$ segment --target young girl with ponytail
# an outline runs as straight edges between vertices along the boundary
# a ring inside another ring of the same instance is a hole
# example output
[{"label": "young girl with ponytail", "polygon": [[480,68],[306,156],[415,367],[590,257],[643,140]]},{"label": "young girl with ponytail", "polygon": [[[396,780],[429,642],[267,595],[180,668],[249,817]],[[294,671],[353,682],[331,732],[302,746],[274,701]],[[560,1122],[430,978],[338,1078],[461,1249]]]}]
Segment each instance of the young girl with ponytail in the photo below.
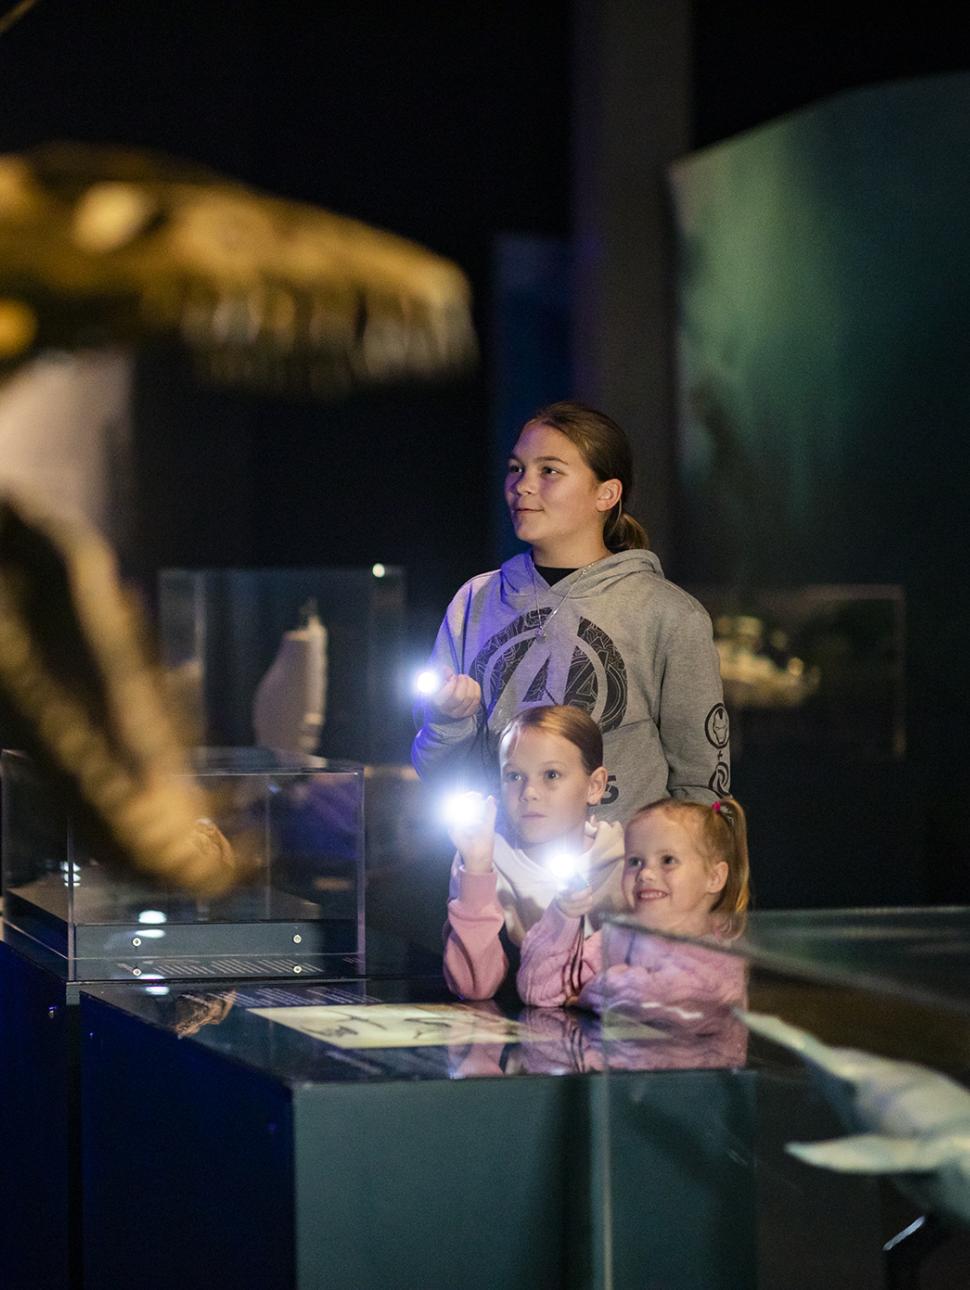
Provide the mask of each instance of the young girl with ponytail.
[{"label": "young girl with ponytail", "polygon": [[413,761],[422,777],[461,782],[473,788],[494,783],[497,737],[516,713],[535,704],[567,704],[585,709],[601,728],[610,776],[597,814],[605,820],[626,820],[638,803],[673,796],[709,803],[730,791],[728,727],[709,615],[692,597],[666,579],[644,531],[627,510],[633,484],[632,455],[625,433],[608,416],[577,402],[559,402],[540,410],[523,428],[509,458],[504,490],[515,533],[529,547],[494,571],[472,578],[453,598],[436,639],[431,662],[440,684],[424,705],[423,722],[413,745]]}]

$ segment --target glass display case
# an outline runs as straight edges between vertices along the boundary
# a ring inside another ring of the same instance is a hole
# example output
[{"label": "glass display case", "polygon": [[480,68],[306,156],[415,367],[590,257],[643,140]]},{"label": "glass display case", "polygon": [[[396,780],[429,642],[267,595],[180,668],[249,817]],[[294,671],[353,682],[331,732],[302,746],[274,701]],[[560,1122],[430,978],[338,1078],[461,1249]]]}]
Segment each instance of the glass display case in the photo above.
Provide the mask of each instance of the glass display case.
[{"label": "glass display case", "polygon": [[[600,995],[606,1080],[599,1110],[605,1246],[611,1251],[613,1286],[758,1290],[821,1290],[834,1284],[867,1290],[916,1285],[952,1290],[965,1284],[970,1257],[970,1167],[957,1184],[955,1174],[907,1173],[894,1155],[935,1136],[943,1119],[956,1130],[970,1122],[970,908],[755,912],[740,940],[715,944],[663,936],[621,919],[606,927]],[[629,1069],[676,1069],[683,1084],[676,1111],[657,1118],[656,1107],[629,1085]],[[665,1185],[651,1194],[650,1225],[643,1224],[643,1200],[659,1176]],[[689,1215],[691,1240],[669,1239],[673,1231]],[[691,1109],[691,1081],[706,1079]]]},{"label": "glass display case", "polygon": [[206,794],[210,816],[199,821],[200,845],[217,848],[224,863],[239,866],[242,877],[230,894],[207,901],[107,865],[75,834],[71,820],[32,761],[21,753],[3,752],[2,848],[5,939],[12,946],[70,980],[353,976],[364,953],[363,767],[355,763],[243,747],[195,750],[195,773]]},{"label": "glass display case", "polygon": [[832,585],[774,589],[698,586],[688,588],[711,614],[720,661],[725,700],[732,717],[732,753],[735,758],[760,749],[826,747],[881,761],[903,758],[906,748],[905,705],[905,596],[900,585]]},{"label": "glass display case", "polygon": [[193,725],[196,743],[218,745],[271,745],[374,764],[407,761],[412,734],[409,680],[404,674],[405,578],[400,567],[378,565],[368,568],[216,569],[170,569],[160,573],[158,610],[163,662],[172,691]]},{"label": "glass display case", "polygon": [[[744,939],[715,946],[658,937],[621,920],[606,927],[599,1013],[593,1011],[450,1001],[440,982],[103,983],[82,990],[86,1257],[93,1284],[112,1284],[143,1248],[161,1249],[158,1283],[201,1287],[269,1261],[261,1284],[378,1286],[390,1284],[684,1290],[889,1290],[900,1285],[900,1259],[911,1258],[934,1290],[964,1290],[970,1235],[948,1225],[933,1250],[883,1246],[927,1212],[927,1193],[900,1188],[895,1177],[845,1173],[795,1158],[788,1145],[842,1139],[858,1113],[843,1077],[823,1068],[820,1053],[845,1046],[948,1076],[960,1090],[970,1063],[967,1005],[958,1001],[970,911],[849,911],[821,915],[753,915]],[[779,1018],[818,1041],[812,1061],[758,1026],[756,1015]],[[132,1178],[126,1143],[136,1138],[153,1163],[150,1178]],[[913,961],[950,963],[954,989],[937,989],[947,972],[912,970]],[[281,1240],[265,1241],[268,1198]],[[441,1195],[462,1198],[442,1221]],[[263,1187],[241,1186],[256,1170]],[[655,989],[666,962],[666,989]]]}]

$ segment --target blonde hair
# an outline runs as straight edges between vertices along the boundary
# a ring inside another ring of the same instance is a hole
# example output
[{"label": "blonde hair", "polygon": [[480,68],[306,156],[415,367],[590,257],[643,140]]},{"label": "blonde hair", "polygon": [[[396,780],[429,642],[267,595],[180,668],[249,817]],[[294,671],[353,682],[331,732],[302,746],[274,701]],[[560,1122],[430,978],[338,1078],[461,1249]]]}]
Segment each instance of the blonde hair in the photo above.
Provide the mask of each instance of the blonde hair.
[{"label": "blonde hair", "polygon": [[724,797],[708,805],[681,799],[665,798],[641,807],[628,821],[627,828],[638,820],[660,811],[676,816],[688,826],[692,825],[701,850],[709,865],[724,862],[727,866],[727,879],[710,912],[718,917],[718,932],[731,939],[744,933],[745,914],[750,902],[750,870],[746,815],[739,802],[732,797]]},{"label": "blonde hair", "polygon": [[599,482],[617,478],[623,487],[620,499],[606,516],[603,537],[605,546],[612,552],[649,548],[649,539],[643,526],[624,510],[632,495],[634,482],[633,458],[629,440],[620,426],[606,414],[577,401],[559,401],[539,409],[527,424],[547,425],[563,433],[580,452]]},{"label": "blonde hair", "polygon": [[579,750],[585,772],[591,776],[603,763],[603,739],[599,726],[583,709],[570,705],[540,705],[523,709],[506,724],[499,739],[499,758],[507,743],[512,748],[520,735],[527,729],[534,729],[564,738]]}]

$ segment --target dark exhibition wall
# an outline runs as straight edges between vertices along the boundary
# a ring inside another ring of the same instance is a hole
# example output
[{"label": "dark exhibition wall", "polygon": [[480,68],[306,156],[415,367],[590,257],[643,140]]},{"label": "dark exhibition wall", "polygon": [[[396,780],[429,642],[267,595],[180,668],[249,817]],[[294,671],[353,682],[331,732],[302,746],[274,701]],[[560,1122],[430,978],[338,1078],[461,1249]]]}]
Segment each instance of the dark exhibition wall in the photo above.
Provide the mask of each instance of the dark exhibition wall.
[{"label": "dark exhibition wall", "polygon": [[[516,353],[563,371],[569,291],[547,295],[546,326],[558,329],[555,345],[510,347],[501,289],[511,236],[541,247],[546,276],[569,273],[569,242],[597,156],[573,151],[590,103],[636,81],[611,52],[595,61],[584,39],[597,22],[642,24],[645,87],[663,79],[685,121],[683,153],[702,150],[653,181],[658,199],[677,207],[682,239],[678,285],[673,224],[657,256],[669,275],[669,313],[654,343],[675,361],[675,291],[684,291],[683,335],[694,345],[701,315],[711,324],[679,373],[691,382],[698,362],[717,373],[721,403],[701,409],[702,379],[684,407],[695,438],[678,439],[672,408],[651,425],[651,449],[671,455],[660,553],[670,575],[687,583],[880,583],[904,588],[908,607],[905,690],[908,755],[864,758],[820,744],[783,756],[750,740],[737,761],[737,791],[753,800],[767,851],[780,850],[788,832],[801,838],[777,864],[801,878],[760,884],[767,903],[837,903],[872,891],[875,899],[970,899],[964,859],[970,849],[962,736],[969,694],[958,662],[968,626],[959,568],[965,487],[966,248],[951,212],[966,208],[961,123],[970,47],[951,21],[897,6],[850,5],[828,18],[809,8],[702,1],[677,6],[687,38],[677,61],[651,42],[659,11],[650,5],[544,4],[235,4],[42,0],[0,40],[0,152],[55,138],[110,140],[172,152],[286,196],[312,201],[410,236],[463,265],[473,283],[483,359],[479,372],[453,384],[379,392],[324,407],[203,389],[172,355],[142,356],[133,375],[130,480],[121,490],[124,565],[150,588],[158,568],[174,565],[402,564],[407,571],[412,649],[424,650],[448,597],[464,578],[491,565],[497,468]],[[854,856],[890,845],[891,882],[877,869],[841,882],[832,860],[823,883],[810,873],[814,854],[840,830]],[[694,447],[704,417],[745,449],[700,470]],[[689,185],[709,197],[700,226],[686,218]],[[622,166],[602,177],[614,206],[625,200]],[[799,108],[810,114],[739,135]],[[618,409],[624,389],[606,385]],[[589,375],[575,363],[581,395]],[[855,89],[862,97],[819,101]]]},{"label": "dark exhibition wall", "polygon": [[964,430],[970,420],[970,394],[965,377],[967,285],[970,281],[970,247],[962,214],[970,203],[967,167],[970,76],[956,74],[852,91],[697,154],[673,168],[673,181],[680,242],[681,456],[685,497],[680,554],[691,575],[740,586],[815,583],[902,583],[906,590],[914,698],[925,715],[910,740],[913,754],[959,766],[964,729],[947,730],[947,714],[970,707],[966,676],[944,662],[958,657],[969,626],[962,533],[970,459]]},{"label": "dark exhibition wall", "polygon": [[[816,748],[795,750],[800,732],[794,719],[778,724],[774,743],[801,764],[801,781],[787,785],[860,853],[881,857],[872,888],[885,891],[887,856],[900,879],[914,878],[906,854],[945,853],[939,874],[927,866],[925,894],[963,891],[967,836],[952,815],[953,790],[964,781],[963,748],[970,687],[958,660],[970,629],[963,533],[969,457],[964,430],[970,417],[965,365],[970,248],[961,216],[969,197],[965,166],[970,76],[954,73],[849,91],[696,153],[671,168],[679,247],[679,458],[683,501],[678,551],[684,576],[736,589],[732,609],[750,614],[760,588],[853,583],[821,594],[793,652],[818,668],[821,694],[809,698],[801,715],[829,699],[831,721],[815,730]],[[736,774],[756,792],[776,793],[778,768],[751,763],[742,744]],[[919,883],[896,888],[896,898],[919,899]],[[892,711],[904,719],[892,730]]]},{"label": "dark exhibition wall", "polygon": [[[568,233],[569,13],[561,6],[478,5],[286,4],[270,6],[245,0],[230,9],[218,3],[117,5],[100,0],[43,0],[0,41],[1,147],[9,152],[52,138],[107,140],[166,150],[291,198],[310,201],[406,235],[457,261],[471,277],[487,361],[492,245],[500,229],[562,237]],[[204,390],[167,359],[148,359],[139,373],[135,529],[127,555],[139,571],[180,563],[404,563],[430,625],[450,589],[485,560],[488,483],[484,478],[489,395],[488,366],[461,383],[358,397],[329,408]]]}]

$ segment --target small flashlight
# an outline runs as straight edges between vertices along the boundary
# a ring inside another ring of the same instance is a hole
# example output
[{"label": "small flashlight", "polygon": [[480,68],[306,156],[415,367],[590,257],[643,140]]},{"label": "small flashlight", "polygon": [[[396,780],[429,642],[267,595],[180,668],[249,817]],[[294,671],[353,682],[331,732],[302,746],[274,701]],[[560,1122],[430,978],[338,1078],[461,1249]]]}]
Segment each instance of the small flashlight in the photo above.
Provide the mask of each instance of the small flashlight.
[{"label": "small flashlight", "polygon": [[442,679],[436,671],[429,669],[418,673],[414,682],[414,690],[419,694],[429,696],[437,691],[442,685]]},{"label": "small flashlight", "polygon": [[484,817],[485,799],[477,792],[456,792],[448,796],[442,804],[441,815],[449,827],[472,827],[481,823]]},{"label": "small flashlight", "polygon": [[435,694],[445,683],[446,677],[432,667],[427,667],[414,678],[414,689],[416,694]]},{"label": "small flashlight", "polygon": [[554,879],[559,891],[578,891],[588,885],[586,877],[579,869],[579,859],[575,854],[564,852],[552,856],[547,862],[546,867]]}]

